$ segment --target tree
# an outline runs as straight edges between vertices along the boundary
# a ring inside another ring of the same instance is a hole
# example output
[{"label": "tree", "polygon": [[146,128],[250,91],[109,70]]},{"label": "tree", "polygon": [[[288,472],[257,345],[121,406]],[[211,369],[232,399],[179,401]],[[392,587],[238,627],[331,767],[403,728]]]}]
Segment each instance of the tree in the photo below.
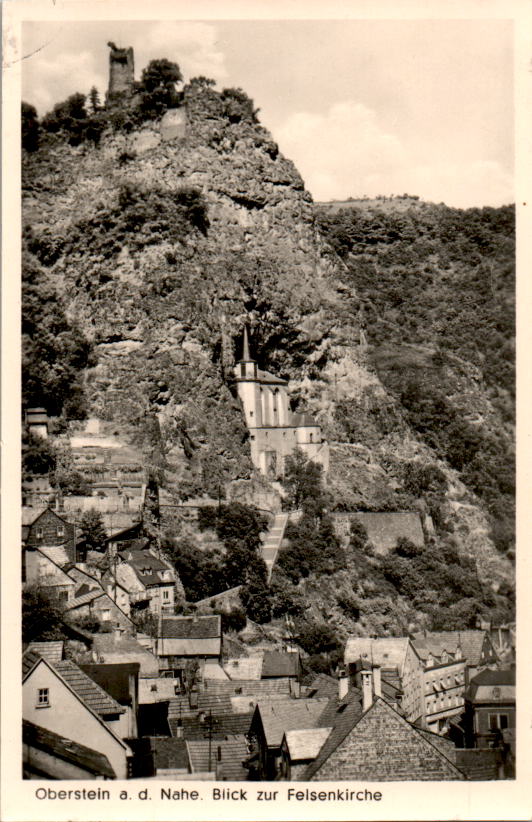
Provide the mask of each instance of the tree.
[{"label": "tree", "polygon": [[141,110],[144,115],[153,118],[161,116],[168,108],[176,106],[178,101],[175,85],[182,80],[182,75],[178,65],[164,58],[151,61],[142,73],[140,85],[141,95]]},{"label": "tree", "polygon": [[298,509],[302,507],[304,511],[318,516],[325,507],[328,500],[322,488],[322,466],[306,457],[302,449],[296,448],[291,455],[286,456],[284,477],[281,482],[287,494],[287,504],[292,508]]},{"label": "tree", "polygon": [[23,101],[21,105],[21,129],[22,147],[29,152],[37,151],[39,144],[39,138],[40,128],[36,109],[31,105]]},{"label": "tree", "polygon": [[267,569],[265,564],[261,557],[255,556],[246,569],[244,584],[240,592],[240,598],[248,616],[252,620],[261,624],[271,621],[272,602],[271,593],[268,586],[267,579]]},{"label": "tree", "polygon": [[57,456],[54,448],[49,441],[40,437],[29,434],[25,440],[22,455],[22,466],[24,474],[37,475],[41,475],[50,473],[55,470]]},{"label": "tree", "polygon": [[55,640],[64,638],[63,626],[63,606],[58,597],[51,593],[50,589],[35,585],[25,587],[22,596],[22,634],[23,642],[27,643],[39,640]]},{"label": "tree", "polygon": [[52,111],[46,114],[42,121],[42,126],[45,131],[53,133],[63,132],[67,137],[71,145],[77,145],[83,140],[88,118],[88,113],[86,107],[86,95],[76,93],[71,95],[64,101],[55,105]]},{"label": "tree", "polygon": [[216,82],[213,78],[208,78],[202,75],[191,78],[189,82],[189,86],[196,86],[202,88],[207,88],[216,86]]},{"label": "tree", "polygon": [[93,508],[85,512],[81,519],[80,527],[88,550],[95,550],[99,551],[103,550],[107,536],[101,513]]},{"label": "tree", "polygon": [[89,93],[88,98],[90,109],[91,114],[96,114],[101,108],[100,98],[99,93],[96,87],[92,86]]}]

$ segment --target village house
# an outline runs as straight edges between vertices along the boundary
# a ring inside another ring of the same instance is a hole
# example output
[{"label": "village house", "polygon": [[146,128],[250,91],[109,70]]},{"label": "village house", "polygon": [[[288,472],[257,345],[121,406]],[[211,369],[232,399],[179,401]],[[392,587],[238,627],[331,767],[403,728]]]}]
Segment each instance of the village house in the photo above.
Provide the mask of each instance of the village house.
[{"label": "village house", "polygon": [[90,618],[98,621],[103,629],[114,630],[118,627],[133,634],[135,630],[135,626],[128,616],[101,587],[97,589],[91,589],[76,596],[68,604],[65,610],[65,616],[74,621],[84,618]]},{"label": "village house", "polygon": [[247,764],[254,780],[274,780],[280,772],[282,761],[282,753],[281,749],[284,735],[286,731],[322,727],[321,717],[329,703],[329,699],[274,699],[262,698],[257,702],[249,730],[252,750]]},{"label": "village house", "polygon": [[425,632],[413,635],[412,642],[418,655],[428,660],[457,659],[465,660],[466,685],[475,674],[487,667],[496,665],[499,661],[488,631],[484,630],[464,630],[456,631]]},{"label": "village house", "polygon": [[85,780],[96,779],[114,779],[116,775],[107,756],[64,736],[23,719],[23,779]]},{"label": "village house", "polygon": [[161,671],[173,671],[176,678],[181,678],[187,660],[214,659],[221,661],[222,647],[222,636],[221,619],[220,615],[198,616],[169,616],[161,614],[159,618],[157,641],[157,654],[159,658]]},{"label": "village house", "polygon": [[279,778],[284,781],[299,780],[307,768],[316,758],[332,730],[332,726],[323,728],[310,728],[287,731],[284,735],[281,745],[281,761],[279,773]]},{"label": "village house", "polygon": [[120,717],[124,710],[120,705],[72,662],[64,660],[52,664],[31,650],[23,655],[23,718],[37,726],[91,749],[105,756],[110,764],[116,778],[125,779],[128,775],[128,764],[133,752],[119,735]]},{"label": "village house", "polygon": [[22,542],[26,549],[59,546],[63,548],[71,562],[76,562],[76,527],[50,508],[39,511],[22,508]]},{"label": "village house", "polygon": [[466,732],[466,743],[467,747],[486,748],[506,744],[513,750],[515,746],[516,709],[515,668],[500,670],[485,670],[477,674],[471,679],[466,694],[465,724]]},{"label": "village house", "polygon": [[324,471],[328,471],[329,459],[329,450],[318,423],[307,413],[293,413],[289,408],[288,385],[287,381],[258,368],[257,362],[251,358],[250,354],[247,328],[244,328],[243,353],[234,370],[239,398],[242,403],[246,425],[249,431],[250,438],[251,458],[255,467],[270,479],[275,480],[283,476],[286,457],[292,454],[296,448],[301,449],[308,458],[322,465]]},{"label": "village house", "polygon": [[69,605],[74,601],[76,584],[64,570],[45,553],[46,549],[27,547],[23,549],[22,560],[22,583],[29,586],[39,586],[45,588],[56,597],[61,603]]},{"label": "village house", "polygon": [[[133,570],[142,589],[137,590],[135,586],[131,592],[134,601],[142,602],[142,593],[147,595],[149,610],[154,614],[174,614],[176,602],[176,586],[178,579],[175,569],[169,562],[158,557],[150,550],[127,549],[120,552],[120,556]],[[121,573],[123,586],[127,585],[127,572]]]},{"label": "village house", "polygon": [[298,778],[303,781],[433,781],[464,780],[465,776],[455,765],[452,758],[453,743],[442,742],[449,747],[450,758],[443,749],[441,738],[428,733],[410,723],[382,698],[376,697],[367,708],[364,700],[362,712],[358,703],[350,703],[338,718],[315,759]]}]

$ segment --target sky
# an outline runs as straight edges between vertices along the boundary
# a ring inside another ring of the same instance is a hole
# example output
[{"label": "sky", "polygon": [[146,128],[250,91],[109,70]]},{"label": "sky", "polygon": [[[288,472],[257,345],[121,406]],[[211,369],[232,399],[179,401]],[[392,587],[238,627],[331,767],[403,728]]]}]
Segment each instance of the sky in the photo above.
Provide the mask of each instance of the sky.
[{"label": "sky", "polygon": [[447,20],[208,20],[196,21],[168,21],[24,22],[23,27],[22,97],[42,115],[75,91],[87,93],[94,84],[104,97],[108,72],[108,41],[134,48],[136,79],[151,59],[165,57],[178,63],[186,80],[199,73],[217,80],[217,88],[241,87],[253,98],[262,124],[269,129],[284,155],[294,161],[315,201],[408,193],[456,207],[493,206],[514,202],[513,177],[513,22],[496,19]]}]

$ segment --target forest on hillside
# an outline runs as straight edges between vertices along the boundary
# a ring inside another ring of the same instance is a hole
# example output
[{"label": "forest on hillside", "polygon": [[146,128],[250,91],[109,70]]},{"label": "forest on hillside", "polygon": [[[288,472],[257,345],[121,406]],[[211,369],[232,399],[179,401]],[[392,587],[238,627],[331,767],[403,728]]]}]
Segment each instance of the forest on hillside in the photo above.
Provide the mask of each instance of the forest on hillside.
[{"label": "forest on hillside", "polygon": [[[393,210],[393,201],[382,208],[376,200],[331,212],[324,206],[317,210],[317,223],[333,250],[345,261],[344,281],[355,289],[360,300],[360,320],[369,343],[371,360],[382,382],[400,401],[410,426],[460,475],[465,484],[484,502],[492,518],[492,538],[499,549],[513,555],[515,477],[513,439],[515,392],[515,220],[514,207],[461,209],[419,202]],[[474,372],[491,406],[484,414],[470,415],[466,399],[470,374]]]}]

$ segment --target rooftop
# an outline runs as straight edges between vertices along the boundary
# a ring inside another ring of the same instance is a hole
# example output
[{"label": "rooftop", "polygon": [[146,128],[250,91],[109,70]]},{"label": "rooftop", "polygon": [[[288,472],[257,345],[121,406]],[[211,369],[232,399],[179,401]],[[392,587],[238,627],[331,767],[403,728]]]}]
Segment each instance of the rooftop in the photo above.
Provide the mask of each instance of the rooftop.
[{"label": "rooftop", "polygon": [[332,729],[331,727],[325,728],[318,728],[292,730],[286,732],[285,737],[287,747],[292,762],[299,760],[311,760],[315,759],[330,733]]},{"label": "rooftop", "polygon": [[275,651],[264,651],[262,670],[262,678],[271,677],[286,677],[297,676],[299,672],[299,654]]},{"label": "rooftop", "polygon": [[[226,781],[242,781],[247,779],[248,771],[243,767],[242,762],[248,755],[248,747],[246,737],[242,735],[237,735],[227,740],[217,740],[214,746],[208,739],[200,740],[190,740],[186,742],[192,773],[207,772],[216,768],[220,778]],[[209,748],[210,752],[210,769],[209,766]]]},{"label": "rooftop", "polygon": [[221,617],[217,615],[215,616],[198,616],[190,617],[168,616],[162,616],[160,623],[160,638],[196,639],[217,638],[221,636]]},{"label": "rooftop", "polygon": [[259,711],[268,747],[279,748],[281,744],[283,736],[286,731],[305,728],[320,727],[320,718],[329,700],[313,698],[314,699],[258,700],[256,711]]},{"label": "rooftop", "polygon": [[23,743],[39,749],[96,775],[114,779],[116,775],[105,755],[63,736],[34,724],[27,720],[23,720]]},{"label": "rooftop", "polygon": [[125,709],[79,667],[69,660],[63,660],[53,665],[53,667],[67,683],[88,706],[96,713],[103,717],[104,716],[124,713]]},{"label": "rooftop", "polygon": [[35,653],[53,663],[58,662],[63,658],[63,651],[64,643],[62,639],[57,641],[39,641],[30,643],[27,650]]}]

